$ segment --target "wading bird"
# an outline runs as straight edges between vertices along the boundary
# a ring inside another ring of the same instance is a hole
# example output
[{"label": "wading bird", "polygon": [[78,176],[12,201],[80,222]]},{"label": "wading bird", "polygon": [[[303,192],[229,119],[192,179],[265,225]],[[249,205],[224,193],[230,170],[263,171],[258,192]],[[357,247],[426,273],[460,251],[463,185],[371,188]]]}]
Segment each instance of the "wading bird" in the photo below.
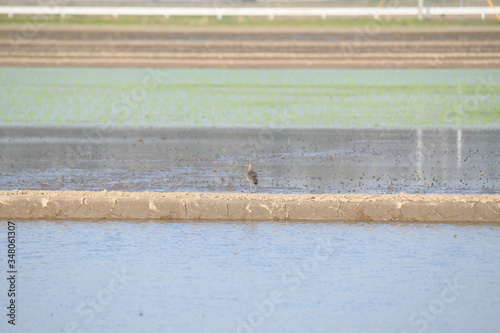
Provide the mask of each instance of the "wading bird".
[{"label": "wading bird", "polygon": [[252,185],[254,185],[256,190],[256,186],[258,183],[258,179],[257,174],[254,170],[253,172],[253,167],[251,163],[249,163],[242,166],[242,167],[246,166],[248,167],[248,171],[246,177],[250,185],[250,192],[252,189]]}]

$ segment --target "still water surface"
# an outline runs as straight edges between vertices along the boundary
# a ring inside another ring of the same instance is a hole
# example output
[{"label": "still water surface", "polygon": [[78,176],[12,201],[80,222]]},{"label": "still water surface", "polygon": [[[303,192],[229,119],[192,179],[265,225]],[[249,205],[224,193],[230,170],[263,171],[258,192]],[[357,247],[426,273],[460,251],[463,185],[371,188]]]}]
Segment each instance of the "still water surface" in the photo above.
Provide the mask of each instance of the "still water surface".
[{"label": "still water surface", "polygon": [[[18,221],[18,324],[15,330],[7,326],[4,315],[0,325],[1,332],[71,332],[73,327],[85,332],[427,332],[495,332],[500,324],[500,225],[363,223],[311,223],[167,221]],[[1,222],[1,245],[5,245],[6,222]],[[2,292],[7,289],[3,278],[0,287]]]}]

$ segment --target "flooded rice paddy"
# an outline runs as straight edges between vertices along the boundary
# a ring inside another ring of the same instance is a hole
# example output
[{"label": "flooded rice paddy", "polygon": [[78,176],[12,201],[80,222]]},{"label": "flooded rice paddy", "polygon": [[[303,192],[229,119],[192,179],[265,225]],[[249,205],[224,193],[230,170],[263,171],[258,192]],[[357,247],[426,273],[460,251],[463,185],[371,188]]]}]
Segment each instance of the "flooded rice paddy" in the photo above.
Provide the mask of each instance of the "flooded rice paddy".
[{"label": "flooded rice paddy", "polygon": [[497,148],[500,137],[500,70],[453,69],[449,70],[363,70],[357,69],[297,70],[156,69],[13,68],[0,68],[0,158],[2,189],[96,190],[237,192],[247,190],[241,165],[251,160],[260,176],[259,192],[283,193],[498,193],[500,154]]},{"label": "flooded rice paddy", "polygon": [[[0,324],[2,332],[198,332],[468,332],[493,332],[499,327],[498,298],[500,291],[500,240],[497,225],[428,224],[340,223],[213,222],[115,221],[16,221],[18,255],[18,324],[15,331],[3,319]],[[6,238],[6,221],[0,223],[2,240]],[[1,279],[0,288],[6,290],[6,279]]]},{"label": "flooded rice paddy", "polygon": [[90,126],[107,125],[141,127],[278,127],[375,128],[420,127],[500,127],[500,70],[450,69],[446,70],[392,69],[231,69],[131,69],[45,68],[0,68],[0,112],[2,125]]}]

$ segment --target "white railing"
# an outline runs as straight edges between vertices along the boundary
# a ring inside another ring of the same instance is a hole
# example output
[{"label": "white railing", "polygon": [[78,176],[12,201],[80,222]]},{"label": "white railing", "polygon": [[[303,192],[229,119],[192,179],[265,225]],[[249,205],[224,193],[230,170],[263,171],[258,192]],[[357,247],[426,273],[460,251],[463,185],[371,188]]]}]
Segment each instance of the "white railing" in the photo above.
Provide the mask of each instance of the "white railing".
[{"label": "white railing", "polygon": [[[450,15],[479,16],[484,20],[486,15],[496,15],[492,7],[423,7],[421,12],[418,7],[402,7],[394,8],[372,7],[350,8],[272,8],[242,7],[86,7],[52,6],[0,6],[0,14],[7,14],[10,18],[14,15],[59,15],[63,17],[67,15],[109,15],[115,17],[124,15],[147,16],[163,16],[167,17],[174,16],[214,16],[220,19],[224,16],[262,16],[272,19],[279,16],[287,17],[292,16],[325,17],[372,17],[376,19],[383,17],[387,18],[393,16],[397,17],[406,16],[421,18],[425,15],[428,19],[433,16]],[[500,6],[495,10],[500,13]]]}]

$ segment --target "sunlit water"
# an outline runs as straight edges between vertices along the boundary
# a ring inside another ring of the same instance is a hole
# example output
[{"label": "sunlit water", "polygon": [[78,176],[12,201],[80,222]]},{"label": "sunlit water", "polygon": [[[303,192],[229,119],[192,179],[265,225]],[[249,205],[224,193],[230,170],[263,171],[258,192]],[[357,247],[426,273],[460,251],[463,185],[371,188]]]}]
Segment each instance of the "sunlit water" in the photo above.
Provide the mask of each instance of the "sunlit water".
[{"label": "sunlit water", "polygon": [[[16,225],[18,242],[18,315],[16,328],[8,327],[4,314],[0,324],[1,332],[117,332],[405,332],[495,332],[500,324],[500,240],[499,225],[362,223],[316,223],[165,221],[62,221],[18,221]],[[1,222],[1,247],[6,248],[6,222]],[[1,279],[0,290],[3,294],[7,288],[5,279]],[[5,254],[0,263],[5,265]],[[5,311],[5,298],[1,300]]]}]

